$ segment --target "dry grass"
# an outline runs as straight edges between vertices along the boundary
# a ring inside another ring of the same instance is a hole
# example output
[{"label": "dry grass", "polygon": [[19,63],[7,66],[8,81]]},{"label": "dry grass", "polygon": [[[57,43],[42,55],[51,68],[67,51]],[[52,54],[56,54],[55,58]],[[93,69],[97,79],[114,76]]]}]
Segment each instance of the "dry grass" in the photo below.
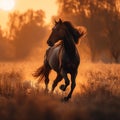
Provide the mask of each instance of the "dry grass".
[{"label": "dry grass", "polygon": [[[77,78],[77,85],[72,98],[68,103],[61,102],[61,98],[69,91],[69,87],[64,94],[60,91],[58,86],[53,95],[44,93],[41,86],[37,87],[34,84],[35,80],[31,75],[34,70],[39,66],[39,63],[32,64],[30,63],[1,63],[0,66],[0,120],[119,120],[120,118],[120,65],[116,64],[100,64],[102,63],[96,64],[81,64]],[[51,80],[50,87],[53,79],[55,76],[53,73]]]}]

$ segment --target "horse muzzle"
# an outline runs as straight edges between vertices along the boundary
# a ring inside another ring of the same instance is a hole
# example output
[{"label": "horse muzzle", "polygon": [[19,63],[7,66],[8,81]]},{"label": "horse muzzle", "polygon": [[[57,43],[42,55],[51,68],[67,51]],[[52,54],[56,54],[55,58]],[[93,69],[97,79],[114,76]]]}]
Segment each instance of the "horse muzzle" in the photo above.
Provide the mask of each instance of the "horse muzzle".
[{"label": "horse muzzle", "polygon": [[52,47],[54,45],[51,41],[47,41],[47,44]]}]

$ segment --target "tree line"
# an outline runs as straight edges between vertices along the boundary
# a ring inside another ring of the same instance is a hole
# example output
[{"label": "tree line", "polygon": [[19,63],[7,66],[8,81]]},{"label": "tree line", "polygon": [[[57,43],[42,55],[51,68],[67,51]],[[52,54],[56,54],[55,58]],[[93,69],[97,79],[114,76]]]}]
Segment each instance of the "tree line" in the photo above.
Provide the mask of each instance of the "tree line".
[{"label": "tree line", "polygon": [[84,54],[90,55],[90,59],[95,62],[101,60],[105,62],[112,62],[112,61],[117,63],[120,62],[120,10],[118,4],[119,0],[57,0],[60,8],[59,12],[59,16],[63,18],[64,19],[68,19],[72,21],[75,25],[82,25],[86,27],[88,32],[86,42],[80,43],[83,45],[80,45],[80,50],[84,49]]}]

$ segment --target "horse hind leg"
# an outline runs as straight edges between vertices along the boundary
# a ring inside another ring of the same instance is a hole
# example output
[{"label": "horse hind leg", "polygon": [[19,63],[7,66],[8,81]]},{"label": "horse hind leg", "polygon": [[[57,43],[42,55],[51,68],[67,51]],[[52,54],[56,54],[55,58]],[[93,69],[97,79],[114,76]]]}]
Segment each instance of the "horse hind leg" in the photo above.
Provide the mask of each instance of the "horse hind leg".
[{"label": "horse hind leg", "polygon": [[48,91],[49,78],[48,75],[49,77],[49,71],[45,76],[45,93],[48,93],[49,89]]},{"label": "horse hind leg", "polygon": [[45,64],[45,70],[46,68],[45,75],[45,92],[46,94],[49,90],[48,89],[49,80],[49,76],[51,69],[48,63],[47,62],[46,60],[44,64]]}]

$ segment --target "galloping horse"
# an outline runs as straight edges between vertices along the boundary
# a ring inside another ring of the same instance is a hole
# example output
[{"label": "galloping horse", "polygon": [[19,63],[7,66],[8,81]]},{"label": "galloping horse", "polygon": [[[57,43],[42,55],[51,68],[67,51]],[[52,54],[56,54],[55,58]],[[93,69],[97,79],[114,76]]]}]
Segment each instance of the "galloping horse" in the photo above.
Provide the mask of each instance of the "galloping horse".
[{"label": "galloping horse", "polygon": [[[76,76],[78,71],[78,67],[80,63],[80,58],[77,50],[76,45],[78,42],[80,37],[81,37],[86,33],[82,32],[81,33],[76,29],[74,28],[70,22],[66,21],[63,22],[60,18],[58,22],[55,22],[55,26],[54,26],[47,42],[47,43],[50,47],[46,52],[44,60],[44,63],[42,67],[38,68],[34,74],[34,77],[40,77],[39,81],[40,80],[43,79],[45,80],[46,90],[48,90],[48,86],[49,80],[48,76],[51,70],[53,69],[57,74],[57,76],[53,83],[52,88],[52,93],[59,82],[64,78],[65,82],[65,84],[61,84],[60,89],[63,91],[65,91],[67,87],[70,83],[70,81],[67,75],[69,73],[71,76],[71,89],[68,95],[62,100],[67,101],[71,98],[74,89],[76,85]],[[60,40],[62,41],[58,44],[54,44],[60,41]]]}]

